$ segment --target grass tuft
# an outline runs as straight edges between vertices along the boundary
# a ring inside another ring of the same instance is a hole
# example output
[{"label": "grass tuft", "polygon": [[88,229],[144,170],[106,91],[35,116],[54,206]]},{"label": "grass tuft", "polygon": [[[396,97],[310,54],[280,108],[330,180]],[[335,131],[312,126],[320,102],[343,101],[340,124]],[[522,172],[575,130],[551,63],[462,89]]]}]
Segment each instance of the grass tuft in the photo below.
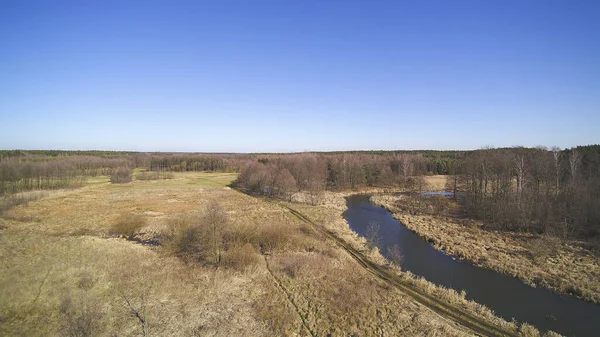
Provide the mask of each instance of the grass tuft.
[{"label": "grass tuft", "polygon": [[131,240],[137,232],[145,226],[147,222],[146,218],[143,215],[131,213],[121,213],[109,231],[111,235],[123,236]]}]

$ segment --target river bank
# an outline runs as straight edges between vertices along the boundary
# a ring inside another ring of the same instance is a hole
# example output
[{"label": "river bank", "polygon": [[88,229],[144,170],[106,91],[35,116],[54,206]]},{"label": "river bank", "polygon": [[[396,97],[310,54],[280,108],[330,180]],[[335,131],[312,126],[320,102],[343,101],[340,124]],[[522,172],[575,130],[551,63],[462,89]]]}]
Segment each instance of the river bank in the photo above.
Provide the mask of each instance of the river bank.
[{"label": "river bank", "polygon": [[[526,336],[541,336],[540,332],[532,325],[525,323],[519,324],[515,321],[508,321],[498,316],[486,306],[472,300],[467,299],[465,292],[434,284],[430,280],[423,278],[403,269],[402,270],[385,258],[377,247],[371,247],[365,238],[352,229],[345,217],[348,207],[348,201],[357,196],[357,192],[351,193],[328,192],[328,197],[321,199],[329,202],[324,201],[318,206],[296,203],[282,203],[305,215],[312,221],[344,242],[344,244],[359,252],[377,265],[387,269],[402,281],[418,291],[432,296],[452,307],[459,312],[464,312],[502,328],[510,334]],[[546,331],[543,336],[558,336],[554,331]],[[367,191],[359,191],[366,197]]]},{"label": "river bank", "polygon": [[414,215],[402,211],[397,203],[411,197],[405,196],[375,195],[371,199],[374,203],[390,211],[394,217],[408,228],[427,240],[437,249],[445,253],[476,265],[518,278],[528,285],[550,289],[562,294],[567,294],[594,303],[600,303],[600,260],[594,251],[588,248],[580,241],[561,242],[557,239],[530,234],[492,231],[482,229],[478,223],[474,221],[427,215]]}]

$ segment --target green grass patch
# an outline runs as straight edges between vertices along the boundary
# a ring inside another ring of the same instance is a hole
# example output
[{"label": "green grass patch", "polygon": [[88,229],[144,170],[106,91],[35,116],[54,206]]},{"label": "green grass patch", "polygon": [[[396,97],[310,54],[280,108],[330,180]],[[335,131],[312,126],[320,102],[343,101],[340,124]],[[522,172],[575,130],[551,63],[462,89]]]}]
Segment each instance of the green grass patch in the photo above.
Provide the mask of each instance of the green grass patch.
[{"label": "green grass patch", "polygon": [[108,176],[96,176],[94,177],[88,177],[87,180],[87,185],[94,185],[106,183],[110,182],[110,177]]},{"label": "green grass patch", "polygon": [[150,180],[146,181],[138,180],[129,183],[117,185],[110,185],[109,188],[126,189],[183,189],[206,188],[223,188],[228,186],[237,178],[238,174],[236,173],[223,173],[201,172],[175,172],[173,179]]}]

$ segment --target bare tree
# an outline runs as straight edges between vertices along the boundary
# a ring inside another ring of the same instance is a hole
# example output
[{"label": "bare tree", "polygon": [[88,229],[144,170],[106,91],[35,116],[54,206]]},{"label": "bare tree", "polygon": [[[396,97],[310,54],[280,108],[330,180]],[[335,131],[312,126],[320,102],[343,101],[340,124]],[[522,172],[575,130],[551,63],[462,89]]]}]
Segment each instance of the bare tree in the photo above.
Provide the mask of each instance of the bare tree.
[{"label": "bare tree", "polygon": [[525,177],[525,170],[526,166],[525,161],[525,156],[522,154],[516,154],[513,159],[514,168],[517,180],[517,202],[519,209],[521,206],[523,192],[523,188]]},{"label": "bare tree", "polygon": [[99,335],[102,329],[101,321],[103,316],[100,304],[88,294],[84,292],[74,299],[70,294],[63,297],[60,304],[60,317],[62,321],[62,328],[64,334],[70,337],[83,337]]},{"label": "bare tree", "polygon": [[573,182],[575,181],[581,161],[581,156],[579,152],[577,149],[573,149],[570,153],[569,158],[569,163],[570,171]]},{"label": "bare tree", "polygon": [[151,298],[155,285],[149,276],[150,271],[147,266],[141,266],[135,259],[125,259],[122,263],[115,267],[111,272],[111,278],[117,295],[123,302],[124,308],[128,315],[136,319],[140,325],[143,336],[150,336],[150,312],[152,311]]},{"label": "bare tree", "polygon": [[140,324],[142,328],[142,333],[145,337],[150,335],[150,329],[147,312],[148,306],[147,302],[148,300],[148,293],[145,291],[141,291],[137,299],[139,303],[134,303],[134,300],[125,293],[120,293],[121,298],[125,301],[127,307],[130,311],[133,316],[137,319]]},{"label": "bare tree", "polygon": [[220,205],[215,201],[211,201],[203,214],[202,219],[203,225],[210,227],[210,240],[209,244],[212,252],[215,264],[220,264],[221,260],[223,240],[222,237],[224,228],[228,222],[228,218],[227,215]]},{"label": "bare tree", "polygon": [[561,154],[562,154],[559,147],[555,146],[554,145],[551,149],[554,162],[555,187],[555,196],[558,196],[560,189],[560,179],[562,167],[561,164]]},{"label": "bare tree", "polygon": [[412,175],[412,168],[413,168],[411,155],[407,154],[401,154],[400,158],[400,162],[401,166],[400,165],[402,175],[406,178],[407,177]]},{"label": "bare tree", "polygon": [[388,248],[388,256],[391,261],[391,263],[397,267],[401,267],[402,264],[404,260],[404,256],[400,247],[398,244],[394,244],[393,246]]},{"label": "bare tree", "polygon": [[278,197],[283,198],[290,200],[293,193],[297,190],[297,186],[296,181],[287,168],[283,167],[278,167],[276,171],[273,183],[273,187],[276,191]]},{"label": "bare tree", "polygon": [[368,225],[365,233],[365,237],[367,241],[368,246],[372,249],[378,245],[380,239],[379,235],[380,225],[374,221],[370,221]]}]

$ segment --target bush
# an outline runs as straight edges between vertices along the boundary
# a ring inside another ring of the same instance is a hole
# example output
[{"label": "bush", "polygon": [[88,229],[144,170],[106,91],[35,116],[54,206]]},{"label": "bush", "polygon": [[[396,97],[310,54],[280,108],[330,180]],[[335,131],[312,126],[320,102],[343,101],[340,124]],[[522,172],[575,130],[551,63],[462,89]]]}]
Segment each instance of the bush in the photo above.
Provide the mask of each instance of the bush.
[{"label": "bush", "polygon": [[529,242],[529,251],[531,256],[533,260],[536,264],[543,264],[555,251],[558,245],[558,241],[556,238],[546,237],[540,237],[535,239],[534,239]]},{"label": "bush", "polygon": [[170,253],[185,261],[190,262],[194,261],[197,262],[207,259],[211,253],[210,248],[211,238],[210,227],[202,225],[202,215],[198,213],[194,214],[188,214],[169,219],[167,223],[167,230],[164,235],[165,239],[164,245]]},{"label": "bush", "polygon": [[71,337],[83,337],[99,335],[102,331],[102,326],[101,322],[103,315],[100,304],[84,296],[73,300],[69,294],[68,296],[63,297],[60,304],[60,316],[62,323],[62,331],[63,335]]},{"label": "bush", "polygon": [[122,213],[116,220],[110,231],[110,234],[115,235],[124,236],[131,240],[135,234],[137,232],[146,225],[146,220],[144,216],[138,214],[130,213]]},{"label": "bush", "polygon": [[294,244],[300,244],[295,236],[296,230],[292,227],[276,223],[263,223],[255,229],[253,235],[249,238],[249,242],[260,248],[262,253],[266,253],[276,251],[280,251],[290,247],[292,240]]},{"label": "bush", "polygon": [[185,225],[178,227],[172,231],[172,235],[168,239],[167,248],[176,256],[187,261],[201,261],[207,256],[207,252],[205,251],[207,240],[208,242],[207,234],[203,230],[199,224],[186,224]]},{"label": "bush", "polygon": [[128,167],[118,167],[114,169],[113,169],[111,173],[110,178],[111,183],[127,183],[132,181],[132,171],[133,170]]},{"label": "bush", "polygon": [[229,248],[226,253],[223,259],[223,264],[227,266],[235,269],[242,270],[249,266],[257,264],[259,261],[259,257],[256,252],[256,249],[250,244],[248,243],[241,246],[236,245]]}]

